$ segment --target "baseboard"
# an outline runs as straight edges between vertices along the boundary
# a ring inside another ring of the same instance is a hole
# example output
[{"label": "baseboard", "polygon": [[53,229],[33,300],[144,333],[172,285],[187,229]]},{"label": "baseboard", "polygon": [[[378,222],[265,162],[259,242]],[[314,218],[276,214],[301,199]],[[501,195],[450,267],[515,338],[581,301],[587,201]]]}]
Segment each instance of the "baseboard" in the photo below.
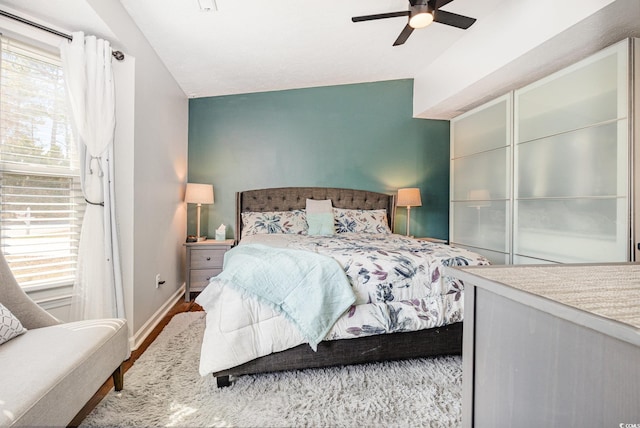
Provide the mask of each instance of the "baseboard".
[{"label": "baseboard", "polygon": [[129,344],[132,351],[136,350],[144,341],[147,337],[179,300],[184,298],[184,294],[187,286],[183,283],[181,287],[177,290],[172,295],[150,318],[133,336],[129,338]]}]

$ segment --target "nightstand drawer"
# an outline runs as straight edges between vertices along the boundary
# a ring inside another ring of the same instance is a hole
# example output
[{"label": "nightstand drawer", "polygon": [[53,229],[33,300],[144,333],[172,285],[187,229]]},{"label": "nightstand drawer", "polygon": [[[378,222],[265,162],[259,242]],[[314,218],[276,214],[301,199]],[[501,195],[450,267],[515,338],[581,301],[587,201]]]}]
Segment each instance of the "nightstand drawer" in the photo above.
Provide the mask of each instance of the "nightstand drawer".
[{"label": "nightstand drawer", "polygon": [[191,268],[194,269],[219,268],[223,267],[223,260],[226,249],[193,249],[191,252]]},{"label": "nightstand drawer", "polygon": [[203,290],[208,285],[210,278],[219,274],[222,270],[224,259],[224,254],[232,248],[234,243],[234,239],[228,239],[222,241],[208,240],[196,242],[188,242],[183,245],[186,247],[186,265],[185,298],[186,303],[190,301],[190,295],[192,291],[198,292]]},{"label": "nightstand drawer", "polygon": [[209,284],[209,280],[219,274],[223,270],[220,268],[216,269],[208,269],[190,270],[190,291],[201,291]]}]

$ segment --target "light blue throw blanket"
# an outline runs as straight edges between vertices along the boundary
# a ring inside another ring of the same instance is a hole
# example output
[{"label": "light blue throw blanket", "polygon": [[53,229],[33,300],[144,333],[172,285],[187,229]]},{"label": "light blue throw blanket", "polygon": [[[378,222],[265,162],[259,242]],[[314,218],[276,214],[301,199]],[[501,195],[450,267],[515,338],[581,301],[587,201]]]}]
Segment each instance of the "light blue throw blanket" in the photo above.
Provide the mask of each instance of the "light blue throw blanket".
[{"label": "light blue throw blanket", "polygon": [[224,280],[232,287],[249,293],[284,314],[297,328],[315,351],[319,342],[323,340],[339,317],[355,302],[355,296],[345,273],[337,261],[329,257],[307,251],[278,248],[257,244],[243,244],[225,253],[223,271],[215,278]]}]

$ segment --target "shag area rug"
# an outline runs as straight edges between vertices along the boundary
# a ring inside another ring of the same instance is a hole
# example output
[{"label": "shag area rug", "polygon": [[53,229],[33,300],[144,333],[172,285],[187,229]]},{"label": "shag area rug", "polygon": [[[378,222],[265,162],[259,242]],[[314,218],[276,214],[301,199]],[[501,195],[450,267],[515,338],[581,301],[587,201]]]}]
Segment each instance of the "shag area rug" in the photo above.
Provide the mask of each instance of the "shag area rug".
[{"label": "shag area rug", "polygon": [[125,374],[124,389],[120,392],[111,391],[83,422],[81,426],[96,427],[179,427],[391,427],[456,427],[461,425],[461,384],[462,374],[460,357],[442,357],[321,369],[314,369],[237,377],[230,387],[218,389],[213,376],[201,377],[198,372],[200,349],[205,324],[204,311],[176,314],[153,343]]}]

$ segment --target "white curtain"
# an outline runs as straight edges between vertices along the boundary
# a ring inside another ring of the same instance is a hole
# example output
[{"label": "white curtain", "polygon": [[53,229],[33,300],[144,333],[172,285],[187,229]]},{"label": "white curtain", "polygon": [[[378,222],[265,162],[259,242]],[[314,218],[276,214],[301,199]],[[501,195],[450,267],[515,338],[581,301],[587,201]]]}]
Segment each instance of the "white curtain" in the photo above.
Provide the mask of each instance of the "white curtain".
[{"label": "white curtain", "polygon": [[82,32],[74,32],[72,41],[62,43],[60,49],[68,98],[80,160],[80,173],[83,193],[87,202],[80,236],[78,266],[72,301],[71,315],[74,320],[115,317],[125,318],[121,268],[115,218],[113,168],[115,117],[115,100],[113,75],[111,66],[112,52],[109,42],[92,36],[85,37]]}]

